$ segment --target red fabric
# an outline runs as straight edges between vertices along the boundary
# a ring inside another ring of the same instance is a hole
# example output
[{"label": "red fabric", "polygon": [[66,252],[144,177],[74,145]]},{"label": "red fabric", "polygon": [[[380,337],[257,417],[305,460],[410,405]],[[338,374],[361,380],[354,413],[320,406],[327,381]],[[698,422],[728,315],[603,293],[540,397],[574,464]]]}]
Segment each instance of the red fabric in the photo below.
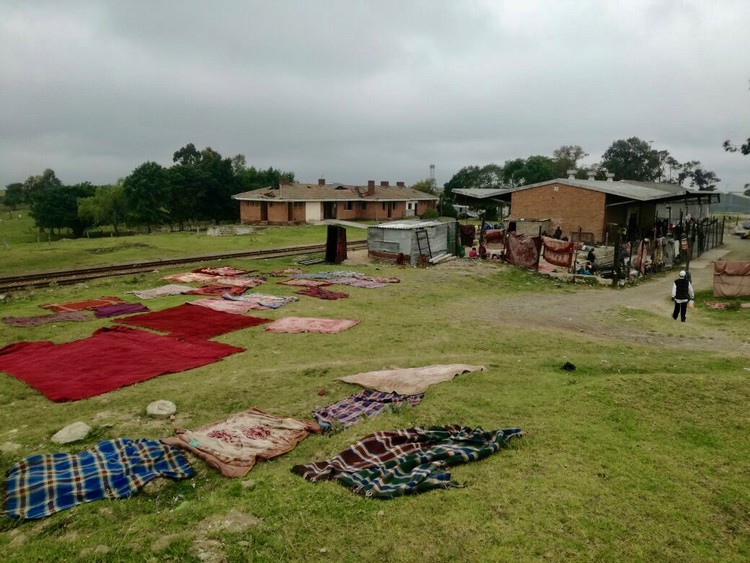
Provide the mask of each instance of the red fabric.
[{"label": "red fabric", "polygon": [[532,238],[525,235],[518,235],[514,232],[509,232],[507,239],[507,246],[505,256],[505,260],[516,265],[536,270],[537,266],[541,243],[540,239],[537,237]]},{"label": "red fabric", "polygon": [[573,262],[573,257],[577,246],[575,242],[563,241],[548,237],[541,236],[544,250],[544,259],[549,263],[561,267],[570,267]]},{"label": "red fabric", "polygon": [[224,294],[235,295],[240,295],[244,293],[247,288],[239,286],[220,286],[208,285],[185,292],[187,295],[195,295],[220,296]]},{"label": "red fabric", "polygon": [[119,320],[118,323],[132,325],[169,333],[173,336],[183,336],[191,338],[211,338],[232,331],[270,322],[270,319],[233,314],[188,304],[178,306],[155,312],[138,315]]},{"label": "red fabric", "polygon": [[348,298],[349,295],[347,293],[331,291],[321,287],[314,287],[310,288],[307,288],[300,290],[294,293],[314,297],[326,300],[336,300],[344,298]]},{"label": "red fabric", "polygon": [[118,297],[104,297],[96,299],[83,301],[71,302],[60,304],[51,304],[41,305],[41,308],[58,312],[69,311],[80,311],[113,304],[125,303],[125,301]]},{"label": "red fabric", "polygon": [[15,343],[0,349],[0,369],[31,386],[53,401],[73,401],[91,397],[164,374],[178,372],[213,363],[224,357],[245,349],[211,341],[187,341],[120,326],[110,328],[100,328],[89,338],[61,344],[45,341]]}]

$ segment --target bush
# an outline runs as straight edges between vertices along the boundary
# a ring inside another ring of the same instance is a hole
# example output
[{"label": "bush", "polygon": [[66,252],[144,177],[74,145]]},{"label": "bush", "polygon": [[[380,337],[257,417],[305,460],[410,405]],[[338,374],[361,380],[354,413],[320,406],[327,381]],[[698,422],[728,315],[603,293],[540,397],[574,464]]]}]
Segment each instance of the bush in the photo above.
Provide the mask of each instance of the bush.
[{"label": "bush", "polygon": [[435,219],[439,217],[437,210],[433,209],[428,209],[419,217],[424,220],[431,219]]}]

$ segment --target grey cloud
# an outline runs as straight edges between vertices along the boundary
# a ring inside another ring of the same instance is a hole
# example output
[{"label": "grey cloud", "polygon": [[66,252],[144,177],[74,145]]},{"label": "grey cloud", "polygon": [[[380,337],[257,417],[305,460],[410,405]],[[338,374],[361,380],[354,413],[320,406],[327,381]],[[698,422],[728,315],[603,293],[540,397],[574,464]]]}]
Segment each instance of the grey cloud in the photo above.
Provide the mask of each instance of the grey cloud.
[{"label": "grey cloud", "polygon": [[378,179],[415,181],[426,176],[432,162],[442,184],[462,166],[550,153],[561,144],[581,144],[595,161],[614,140],[637,135],[682,160],[700,160],[735,190],[750,179],[750,159],[722,152],[724,138],[740,140],[750,135],[749,51],[744,47],[750,7],[746,2],[644,1],[613,4],[597,2],[364,2],[63,2],[7,2],[0,6],[0,183],[4,185],[52,167],[64,181],[112,182],[148,159],[169,165],[173,151],[189,142],[212,147],[226,156],[243,153],[251,164],[293,170],[301,180],[311,180],[320,175],[346,183]]}]

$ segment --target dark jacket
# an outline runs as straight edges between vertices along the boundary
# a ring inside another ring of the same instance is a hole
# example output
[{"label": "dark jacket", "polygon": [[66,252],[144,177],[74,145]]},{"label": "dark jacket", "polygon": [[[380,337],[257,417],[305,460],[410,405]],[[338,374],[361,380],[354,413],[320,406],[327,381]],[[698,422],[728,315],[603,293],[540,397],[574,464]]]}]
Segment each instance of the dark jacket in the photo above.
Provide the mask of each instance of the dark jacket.
[{"label": "dark jacket", "polygon": [[690,283],[686,278],[679,278],[675,280],[676,291],[674,298],[676,299],[687,300],[691,298],[689,289]]}]

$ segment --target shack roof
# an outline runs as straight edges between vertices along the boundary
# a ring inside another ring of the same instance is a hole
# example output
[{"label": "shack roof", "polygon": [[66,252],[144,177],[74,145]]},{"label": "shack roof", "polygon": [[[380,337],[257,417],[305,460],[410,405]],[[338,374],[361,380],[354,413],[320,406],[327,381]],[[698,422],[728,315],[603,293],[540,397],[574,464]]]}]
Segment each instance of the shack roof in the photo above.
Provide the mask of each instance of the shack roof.
[{"label": "shack roof", "polygon": [[669,200],[683,197],[708,196],[710,200],[712,194],[717,201],[720,197],[713,192],[689,190],[677,184],[633,181],[628,180],[614,181],[567,179],[556,179],[518,187],[503,193],[513,193],[536,188],[553,184],[561,184],[600,192],[632,200],[639,201]]}]

